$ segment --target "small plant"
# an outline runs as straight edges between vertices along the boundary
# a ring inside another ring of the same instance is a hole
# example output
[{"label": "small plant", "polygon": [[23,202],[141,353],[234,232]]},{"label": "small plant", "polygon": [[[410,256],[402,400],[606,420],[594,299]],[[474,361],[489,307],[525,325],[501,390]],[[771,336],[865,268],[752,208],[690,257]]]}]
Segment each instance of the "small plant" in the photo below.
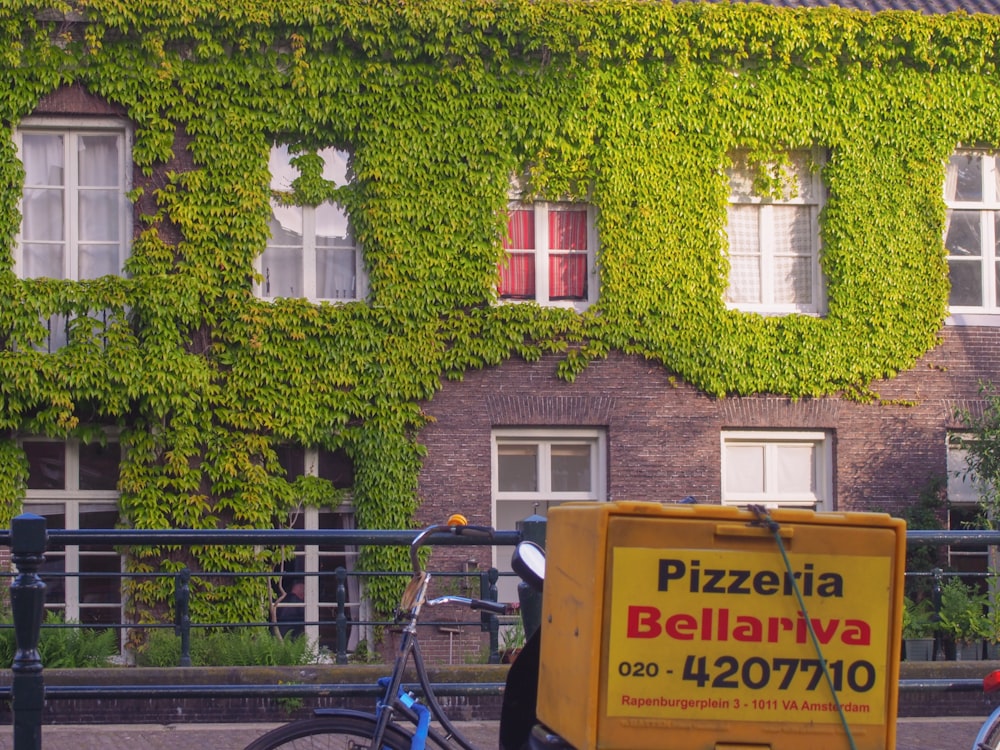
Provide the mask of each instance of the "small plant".
[{"label": "small plant", "polygon": [[[302,697],[293,696],[288,697],[282,697],[277,699],[277,704],[286,714],[291,715],[303,707],[304,703]],[[289,684],[289,685],[302,683],[279,681],[278,685]]]},{"label": "small plant", "polygon": [[[304,637],[279,639],[274,637],[266,629],[240,628],[232,630],[209,632],[194,630],[191,635],[191,660],[193,666],[291,666],[316,662],[317,656]],[[158,629],[151,632],[145,644],[136,651],[136,666],[153,667],[178,666],[180,658],[180,640],[171,629]]]},{"label": "small plant", "polygon": [[501,651],[508,651],[523,648],[525,641],[525,633],[522,619],[519,615],[511,619],[510,624],[506,625],[501,632]]},{"label": "small plant", "polygon": [[952,577],[942,586],[940,618],[940,630],[957,644],[969,644],[989,635],[989,622],[986,614],[987,596],[976,591],[956,577]]},{"label": "small plant", "polygon": [[367,639],[361,639],[357,644],[353,652],[348,655],[348,663],[369,664],[375,664],[382,663],[381,655],[375,650],[370,650]]},{"label": "small plant", "polygon": [[933,637],[937,627],[935,620],[933,608],[930,600],[926,599],[915,601],[908,597],[904,597],[904,605],[902,627],[902,638],[907,639],[919,639]]},{"label": "small plant", "polygon": [[[65,622],[61,612],[51,611],[46,613],[45,623],[40,634],[38,649],[43,668],[74,668],[107,667],[110,659],[119,653],[117,634],[113,629],[99,629],[79,627],[77,622]],[[2,622],[0,633],[0,662],[7,666],[12,663],[16,649],[15,636],[9,614]]]}]

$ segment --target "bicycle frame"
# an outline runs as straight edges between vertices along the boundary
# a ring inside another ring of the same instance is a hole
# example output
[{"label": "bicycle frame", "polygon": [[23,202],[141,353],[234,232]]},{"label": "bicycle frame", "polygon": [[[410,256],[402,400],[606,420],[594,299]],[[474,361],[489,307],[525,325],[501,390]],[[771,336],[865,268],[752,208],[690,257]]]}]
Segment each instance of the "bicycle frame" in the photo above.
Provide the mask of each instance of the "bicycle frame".
[{"label": "bicycle frame", "polygon": [[[464,750],[476,750],[452,723],[435,695],[429,679],[415,632],[407,625],[403,632],[396,663],[390,677],[385,682],[385,691],[376,708],[377,721],[373,746],[379,747],[386,726],[391,723],[397,714],[417,726],[431,718],[439,723],[443,729],[443,734],[432,727],[426,729],[427,738],[435,744],[443,748],[458,746]],[[411,659],[413,664],[422,693],[422,705],[414,703],[402,682],[402,677],[407,664]],[[425,719],[420,710],[426,711],[429,716]]]},{"label": "bicycle frame", "polygon": [[[398,618],[405,620],[398,650],[391,674],[378,682],[386,687],[376,707],[376,725],[372,740],[372,748],[380,748],[387,728],[398,714],[417,726],[413,750],[419,750],[423,745],[421,735],[443,749],[457,746],[464,750],[476,750],[452,723],[435,695],[424,663],[417,634],[419,616],[424,605],[459,603],[474,609],[489,609],[501,613],[505,607],[494,602],[458,596],[442,596],[428,601],[427,596],[431,575],[422,569],[418,556],[419,548],[430,535],[445,531],[456,534],[464,530],[492,536],[492,529],[481,527],[434,525],[423,530],[411,544],[411,561],[414,573],[403,596]],[[403,676],[411,659],[416,672],[418,683],[423,692],[421,705],[403,686]],[[316,710],[317,716],[338,714],[338,709]],[[443,733],[428,725],[432,717],[444,729]]]}]

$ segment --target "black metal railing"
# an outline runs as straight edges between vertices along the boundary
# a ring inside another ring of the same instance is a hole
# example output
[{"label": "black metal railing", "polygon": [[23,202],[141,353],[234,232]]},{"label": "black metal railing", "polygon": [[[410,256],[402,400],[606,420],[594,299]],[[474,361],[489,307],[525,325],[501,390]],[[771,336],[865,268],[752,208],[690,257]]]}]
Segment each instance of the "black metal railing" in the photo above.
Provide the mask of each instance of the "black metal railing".
[{"label": "black metal railing", "polygon": [[[118,698],[185,698],[215,696],[303,697],[317,695],[356,697],[373,695],[376,688],[371,684],[311,685],[178,685],[130,686],[117,689],[113,686],[44,686],[43,669],[38,647],[44,612],[45,585],[39,573],[48,543],[59,546],[100,544],[118,547],[172,545],[292,546],[409,545],[418,531],[326,530],[303,531],[299,530],[47,530],[45,518],[27,513],[14,519],[10,530],[0,530],[0,546],[9,546],[16,571],[9,586],[16,646],[10,688],[0,687],[0,699],[10,699],[13,717],[14,750],[40,750],[44,699]],[[907,533],[907,545],[1000,545],[1000,531],[912,531]],[[513,546],[524,538],[545,543],[544,519],[532,517],[521,531],[498,531],[492,540],[466,538],[443,535],[431,537],[430,544]],[[189,615],[190,573],[183,571],[175,575],[175,623],[159,625],[174,628],[184,644],[194,627],[219,627],[219,623],[192,623]],[[929,679],[900,681],[901,692],[965,692],[982,690],[980,679]],[[442,685],[440,695],[498,695],[503,688],[498,682]],[[485,571],[487,592],[491,586],[495,596],[496,570]],[[344,592],[338,591],[336,617],[344,617]],[[495,652],[496,619],[493,615],[491,651]],[[337,644],[338,660],[345,656],[342,642]],[[342,583],[348,573],[342,569],[336,572]],[[267,572],[250,575],[275,576]],[[256,623],[267,627],[273,623]]]}]

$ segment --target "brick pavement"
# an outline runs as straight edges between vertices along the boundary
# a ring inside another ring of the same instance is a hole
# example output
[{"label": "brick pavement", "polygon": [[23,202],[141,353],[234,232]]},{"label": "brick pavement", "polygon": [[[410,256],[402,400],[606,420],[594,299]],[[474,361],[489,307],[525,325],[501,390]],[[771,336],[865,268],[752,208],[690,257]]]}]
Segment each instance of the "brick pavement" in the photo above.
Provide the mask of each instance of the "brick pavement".
[{"label": "brick pavement", "polygon": [[[43,727],[42,746],[45,750],[242,750],[249,742],[275,725],[269,724],[172,724],[168,725],[58,725]],[[931,718],[904,718],[899,720],[896,750],[971,750],[972,742],[984,717],[935,717]],[[497,722],[460,722],[461,730],[482,750],[494,750],[497,746]],[[0,729],[0,750],[14,750],[10,727]]]}]

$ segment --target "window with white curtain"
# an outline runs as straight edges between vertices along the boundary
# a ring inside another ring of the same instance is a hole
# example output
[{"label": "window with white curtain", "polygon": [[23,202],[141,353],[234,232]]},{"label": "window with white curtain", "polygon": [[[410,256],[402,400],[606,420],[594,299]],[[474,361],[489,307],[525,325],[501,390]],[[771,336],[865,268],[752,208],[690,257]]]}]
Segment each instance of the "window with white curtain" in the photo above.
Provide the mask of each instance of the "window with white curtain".
[{"label": "window with white curtain", "polygon": [[828,510],[832,508],[831,457],[830,440],[825,432],[814,431],[725,431],[722,435],[722,503],[728,505],[761,504],[768,506],[789,506]]},{"label": "window with white curtain", "polygon": [[16,249],[15,268],[20,277],[83,280],[121,274],[130,244],[131,209],[127,198],[129,171],[131,167],[128,130],[119,124],[97,122],[85,126],[46,119],[28,119],[16,131],[17,144],[25,175],[22,203],[22,222]]},{"label": "window with white curtain", "polygon": [[[121,452],[118,440],[110,435],[105,442],[82,443],[78,440],[54,440],[43,438],[24,438],[21,443],[30,469],[23,511],[46,517],[47,529],[114,529],[119,523],[118,483]],[[120,578],[123,564],[121,554],[113,546],[97,543],[84,546],[49,544],[40,573],[46,584],[45,608],[61,611],[67,620],[95,626],[120,624],[122,620],[122,602]]]},{"label": "window with white curtain", "polygon": [[995,153],[982,151],[965,150],[954,153],[947,164],[944,194],[946,208],[945,244],[947,251],[951,286],[949,305],[952,313],[1000,313],[1000,294],[997,289],[1000,276],[1000,256],[997,245],[1000,235],[997,230],[997,221],[1000,216],[1000,172]]},{"label": "window with white curtain", "polygon": [[[300,174],[287,145],[279,144],[273,147],[270,155],[271,189],[274,196],[271,201],[272,216],[270,226],[271,238],[258,261],[258,270],[263,278],[257,292],[264,300],[285,297],[303,298],[315,301],[347,301],[363,299],[367,293],[367,282],[361,249],[355,237],[345,208],[332,200],[313,205],[300,204],[295,200],[294,183]],[[336,188],[343,188],[351,184],[350,153],[334,148],[324,148],[316,153],[323,160],[322,178]]]},{"label": "window with white curtain", "polygon": [[499,297],[505,301],[535,301],[542,305],[566,307],[582,310],[597,300],[597,290],[595,209],[586,203],[514,203],[509,207],[507,232],[503,244],[507,257],[500,266]]},{"label": "window with white curtain", "polygon": [[734,153],[729,171],[730,191],[727,232],[730,273],[726,302],[734,308],[763,313],[821,313],[823,308],[823,286],[819,263],[820,245],[818,217],[823,204],[824,193],[818,167],[823,159],[819,151],[797,150],[789,152],[790,164],[783,166],[785,181],[781,194],[762,196],[754,189],[755,165],[750,164],[744,151]]},{"label": "window with white curtain", "polygon": [[[77,281],[122,274],[131,241],[131,207],[127,195],[130,185],[130,132],[121,122],[101,119],[85,123],[79,120],[67,121],[57,118],[28,118],[17,128],[15,139],[25,175],[21,204],[22,220],[15,248],[14,267],[18,277],[64,279]],[[44,321],[49,334],[41,350],[55,351],[68,343],[67,315],[54,315]],[[107,313],[97,311],[92,313],[98,319]]]}]

